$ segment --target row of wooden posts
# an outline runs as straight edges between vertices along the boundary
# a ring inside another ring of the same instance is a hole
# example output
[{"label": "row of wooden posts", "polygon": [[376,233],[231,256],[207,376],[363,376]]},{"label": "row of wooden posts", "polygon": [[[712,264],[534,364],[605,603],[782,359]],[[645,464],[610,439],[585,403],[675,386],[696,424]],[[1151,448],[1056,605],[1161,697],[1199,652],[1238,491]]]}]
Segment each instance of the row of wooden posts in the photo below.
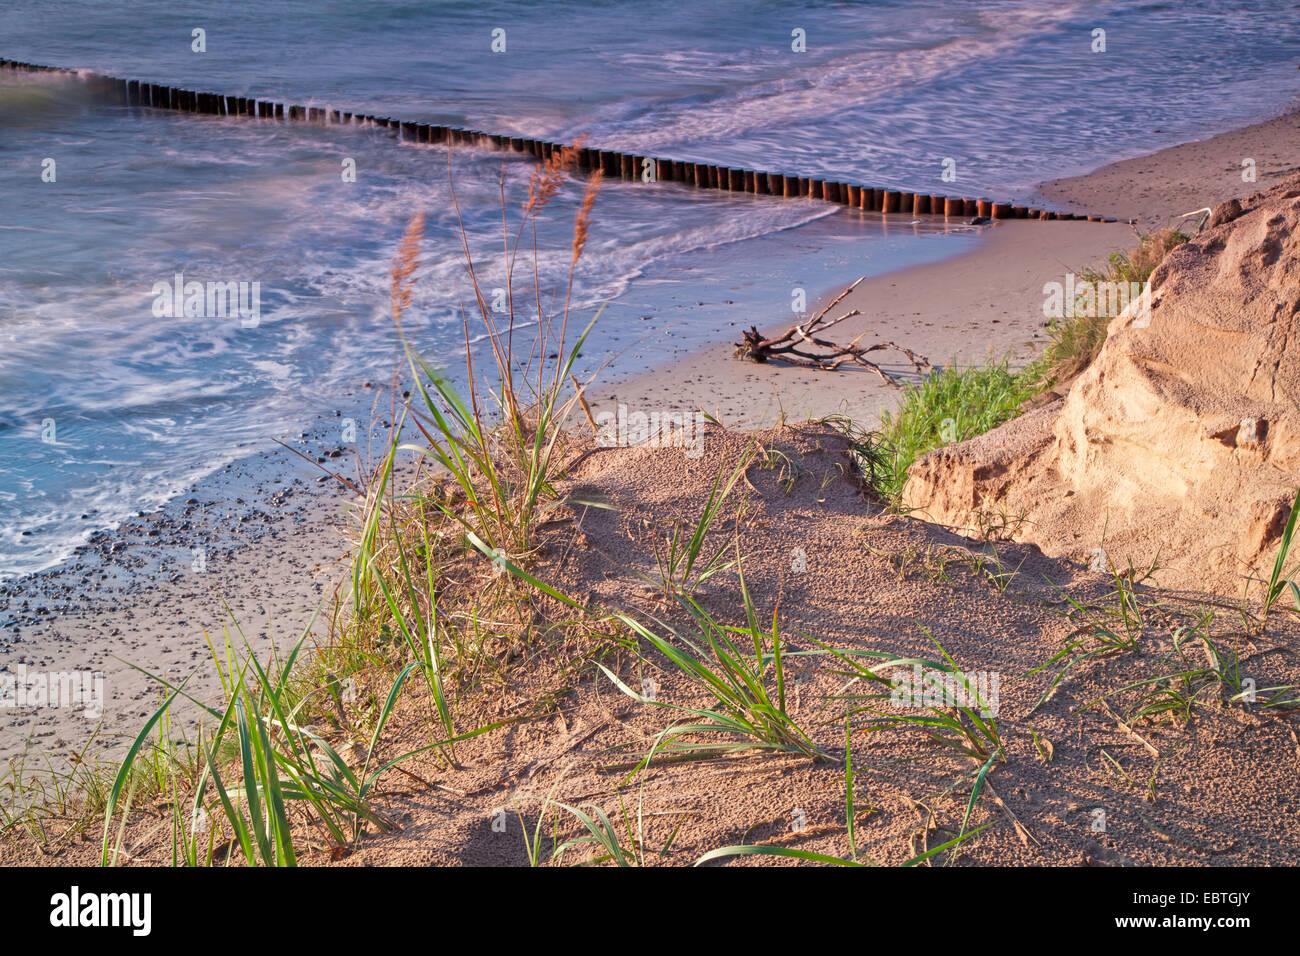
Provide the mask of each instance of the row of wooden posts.
[{"label": "row of wooden posts", "polygon": [[[800,197],[824,200],[871,212],[1001,219],[1080,220],[1114,223],[1116,219],[1046,210],[987,199],[909,192],[798,176],[635,155],[583,146],[577,149],[576,166],[587,171],[602,170],[605,176],[633,180],[677,183],[702,188],[791,198]],[[31,72],[53,72],[77,75],[110,100],[126,106],[156,108],[203,114],[313,123],[357,125],[390,130],[402,141],[432,144],[459,144],[483,148],[493,147],[527,154],[544,161],[569,146],[554,142],[486,133],[462,128],[412,122],[318,107],[306,107],[244,97],[192,91],[135,80],[127,80],[0,59],[0,68]]]}]

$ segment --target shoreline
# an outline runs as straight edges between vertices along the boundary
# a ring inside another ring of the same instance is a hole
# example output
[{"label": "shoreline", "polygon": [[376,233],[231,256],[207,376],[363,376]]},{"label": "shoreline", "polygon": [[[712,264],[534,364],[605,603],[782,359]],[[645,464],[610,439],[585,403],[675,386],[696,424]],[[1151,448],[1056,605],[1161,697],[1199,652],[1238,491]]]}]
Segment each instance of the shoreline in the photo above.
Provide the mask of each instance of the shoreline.
[{"label": "shoreline", "polygon": [[[246,640],[260,652],[295,641],[324,607],[348,552],[337,530],[351,493],[286,450],[274,448],[239,460],[205,478],[155,511],[128,519],[113,530],[99,532],[58,566],[0,583],[0,598],[7,610],[0,624],[0,668],[50,676],[71,671],[103,674],[102,723],[79,707],[6,710],[0,738],[0,763],[27,751],[52,757],[78,750],[95,730],[93,754],[110,751],[132,740],[159,702],[159,685],[131,665],[180,680],[199,667],[186,689],[201,699],[218,688],[207,642],[219,648],[227,626],[236,645]],[[306,440],[308,447],[327,448],[326,431],[315,428]]]},{"label": "shoreline", "polygon": [[[1110,164],[1085,175],[1048,181],[1039,185],[1035,196],[1075,211],[1087,205],[1095,214],[1115,216],[1120,208],[1126,217],[1135,218],[1144,232],[1177,224],[1179,215],[1235,198],[1239,199],[1265,190],[1300,169],[1300,102],[1271,119]],[[1243,180],[1245,159],[1254,160],[1255,180]]]},{"label": "shoreline", "polygon": [[[925,355],[937,368],[955,359],[975,362],[1007,356],[1014,364],[1027,359],[1046,343],[1042,283],[1088,266],[1116,249],[1128,249],[1137,239],[1127,224],[1006,220],[983,227],[977,248],[945,259],[868,278],[838,305],[837,313],[858,309],[863,313],[836,326],[836,340],[846,342],[863,333],[865,342],[891,341]],[[681,413],[704,411],[731,427],[764,427],[784,415],[790,419],[815,418],[841,412],[861,424],[873,425],[899,393],[866,369],[846,367],[835,373],[736,361],[733,342],[722,342],[613,386],[594,386],[587,394],[593,410],[611,410],[618,403],[641,409]],[[885,352],[884,365],[908,379],[911,367]],[[808,312],[814,312],[843,289],[824,291]],[[764,332],[781,332],[794,322],[764,324]]]},{"label": "shoreline", "polygon": [[[269,617],[277,644],[295,640],[338,577],[335,565],[347,552],[337,532],[344,504],[332,481],[316,482],[319,473],[282,450],[244,458],[160,509],[102,534],[61,566],[0,585],[12,612],[0,639],[0,667],[33,666],[52,671],[91,666],[106,674],[106,713],[99,743],[112,746],[118,733],[133,737],[155,705],[156,686],[128,664],[187,671],[208,656],[204,631],[219,638],[225,598],[256,648],[266,647]],[[837,327],[837,338],[892,341],[927,355],[934,364],[1007,356],[1016,363],[1044,344],[1041,286],[1135,244],[1133,228],[1119,223],[1000,221],[982,230],[977,249],[947,259],[871,277],[840,305],[864,314]],[[899,394],[864,369],[831,373],[738,362],[725,341],[612,386],[595,385],[588,394],[596,412],[623,403],[647,410],[705,410],[730,427],[758,427],[784,414],[793,420],[843,412],[869,426]],[[1132,214],[1149,227],[1203,199],[1206,205],[1265,187],[1282,171],[1273,157],[1300,155],[1300,131],[1288,127],[1283,117],[1103,167],[1089,175],[1043,184],[1044,193],[1064,201],[1094,193],[1122,205],[1133,199]],[[82,745],[89,722],[75,709],[8,713],[0,739],[0,760],[19,754],[28,740],[48,755]],[[202,587],[164,550],[181,550],[175,532],[187,524],[208,529],[222,542]],[[1259,182],[1232,184],[1229,176],[1245,143],[1258,154]],[[287,469],[279,480],[266,479],[278,455]],[[324,429],[315,429],[310,441],[322,440]],[[773,322],[766,328],[783,329],[792,323]],[[201,698],[206,684],[191,684]]]}]

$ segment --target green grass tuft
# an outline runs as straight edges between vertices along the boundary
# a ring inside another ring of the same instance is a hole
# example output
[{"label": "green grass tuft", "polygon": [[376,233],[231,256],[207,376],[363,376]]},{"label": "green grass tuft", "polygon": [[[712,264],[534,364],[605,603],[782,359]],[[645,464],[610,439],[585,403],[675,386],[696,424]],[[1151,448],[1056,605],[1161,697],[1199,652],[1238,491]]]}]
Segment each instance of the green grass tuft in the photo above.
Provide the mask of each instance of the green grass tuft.
[{"label": "green grass tuft", "polygon": [[990,430],[1015,417],[1036,391],[1030,378],[1011,369],[1005,360],[967,369],[948,368],[905,390],[898,411],[884,413],[876,438],[877,454],[874,465],[877,492],[891,500],[897,500],[906,481],[908,469],[917,458],[946,444],[963,441]]}]

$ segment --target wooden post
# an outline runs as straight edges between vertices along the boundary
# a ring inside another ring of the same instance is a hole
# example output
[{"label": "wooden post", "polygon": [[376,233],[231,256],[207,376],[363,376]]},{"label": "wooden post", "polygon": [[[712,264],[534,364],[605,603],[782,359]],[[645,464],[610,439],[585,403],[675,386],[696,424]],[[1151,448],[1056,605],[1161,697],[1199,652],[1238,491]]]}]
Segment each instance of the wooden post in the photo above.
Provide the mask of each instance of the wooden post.
[{"label": "wooden post", "polygon": [[930,210],[930,198],[928,195],[916,194],[912,194],[912,214],[917,215],[928,214]]},{"label": "wooden post", "polygon": [[993,214],[992,218],[997,219],[1006,219],[1011,217],[1012,213],[1012,206],[1008,203],[993,203]]},{"label": "wooden post", "polygon": [[883,195],[883,204],[882,211],[886,214],[899,212],[902,195],[898,192],[890,190],[886,190]]}]

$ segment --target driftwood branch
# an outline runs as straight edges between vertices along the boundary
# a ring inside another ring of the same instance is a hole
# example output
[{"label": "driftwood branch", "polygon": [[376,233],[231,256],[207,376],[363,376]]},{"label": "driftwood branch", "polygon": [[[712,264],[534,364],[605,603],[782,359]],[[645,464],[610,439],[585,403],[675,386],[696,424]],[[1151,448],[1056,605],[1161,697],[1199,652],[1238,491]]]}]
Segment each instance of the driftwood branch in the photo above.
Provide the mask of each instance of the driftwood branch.
[{"label": "driftwood branch", "polygon": [[889,348],[905,355],[919,374],[932,367],[928,359],[892,342],[875,343],[870,345],[859,344],[866,333],[861,334],[845,345],[840,345],[822,337],[825,332],[847,319],[861,315],[861,311],[855,308],[827,321],[827,315],[866,278],[860,277],[832,300],[810,320],[792,327],[779,336],[766,338],[754,327],[742,332],[743,342],[736,343],[737,355],[756,362],[777,361],[803,368],[832,371],[847,363],[852,363],[875,372],[887,384],[898,386],[900,379],[866,357],[871,353]]}]

